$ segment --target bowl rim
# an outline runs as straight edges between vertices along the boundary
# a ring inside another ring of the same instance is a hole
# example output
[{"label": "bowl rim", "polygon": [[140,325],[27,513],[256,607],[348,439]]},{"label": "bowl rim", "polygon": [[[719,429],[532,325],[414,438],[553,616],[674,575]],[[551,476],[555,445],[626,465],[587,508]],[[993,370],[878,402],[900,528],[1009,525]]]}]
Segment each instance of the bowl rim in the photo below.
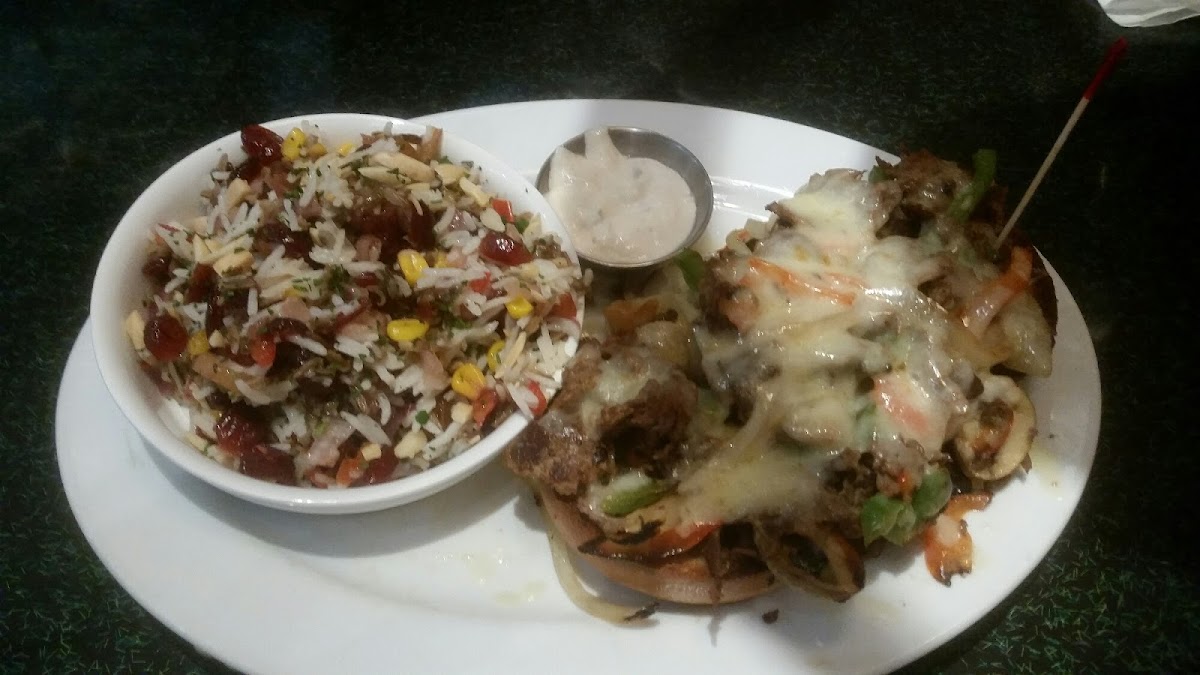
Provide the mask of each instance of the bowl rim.
[{"label": "bowl rim", "polygon": [[601,124],[587,129],[556,145],[540,166],[533,182],[536,188],[544,195],[549,193],[549,173],[552,161],[559,148],[580,154],[568,146],[581,146],[587,134],[597,130],[614,131],[632,134],[643,134],[657,138],[662,142],[675,148],[701,170],[707,179],[701,195],[697,195],[688,182],[689,190],[696,199],[696,214],[687,237],[667,254],[651,260],[638,262],[622,262],[593,257],[577,249],[577,256],[589,265],[605,270],[616,271],[650,270],[669,261],[695,244],[708,228],[713,214],[715,195],[711,175],[703,163],[687,146],[669,135],[647,127],[615,124]]},{"label": "bowl rim", "polygon": [[[490,462],[529,423],[519,410],[464,452],[420,473],[380,484],[341,489],[328,489],[281,485],[246,476],[203,455],[166,427],[158,412],[167,399],[156,405],[147,400],[148,379],[138,369],[123,330],[126,308],[119,296],[121,283],[129,277],[128,253],[136,242],[144,242],[156,205],[181,198],[178,194],[166,192],[172,183],[209,172],[223,151],[233,156],[241,152],[240,131],[234,131],[197,148],[162,172],[141,192],[119,220],[104,247],[93,278],[89,307],[92,318],[92,339],[102,379],[123,415],[154,449],[189,474],[228,493],[254,503],[288,511],[331,514],[368,512],[396,506],[424,498],[463,480]],[[547,231],[560,235],[562,251],[576,264],[580,263],[569,236],[548,201],[523,174],[475,143],[444,130],[443,143],[449,141],[460,160],[467,159],[484,168],[486,177],[522,189],[523,199],[533,201]],[[403,132],[422,133],[429,125],[383,114],[334,112],[293,115],[260,124],[277,132],[306,122],[314,126],[350,126],[367,132],[383,129],[388,122]],[[573,352],[579,340],[567,338],[568,352]],[[582,299],[577,310],[584,311]]]}]

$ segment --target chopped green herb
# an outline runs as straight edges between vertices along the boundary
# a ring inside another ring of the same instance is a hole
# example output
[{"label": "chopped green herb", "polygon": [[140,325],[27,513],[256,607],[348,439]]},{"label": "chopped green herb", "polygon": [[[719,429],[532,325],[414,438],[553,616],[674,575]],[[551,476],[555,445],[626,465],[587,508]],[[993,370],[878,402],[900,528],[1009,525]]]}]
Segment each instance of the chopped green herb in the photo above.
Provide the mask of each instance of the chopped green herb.
[{"label": "chopped green herb", "polygon": [[525,217],[521,217],[516,220],[514,224],[516,228],[519,232],[523,234],[528,227],[530,223],[529,219]]},{"label": "chopped green herb", "polygon": [[299,199],[303,192],[301,188],[298,186],[287,191],[284,195],[285,198],[294,200]]},{"label": "chopped green herb", "polygon": [[345,268],[339,265],[334,265],[327,269],[326,283],[330,291],[335,294],[343,291],[348,285],[350,281],[350,277]]}]

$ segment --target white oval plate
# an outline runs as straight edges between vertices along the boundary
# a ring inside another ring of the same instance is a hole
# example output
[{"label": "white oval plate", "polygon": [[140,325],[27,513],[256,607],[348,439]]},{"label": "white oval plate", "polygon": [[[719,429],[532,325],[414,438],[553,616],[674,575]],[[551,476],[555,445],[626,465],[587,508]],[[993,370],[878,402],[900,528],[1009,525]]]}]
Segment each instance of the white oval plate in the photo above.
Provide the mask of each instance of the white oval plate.
[{"label": "white oval plate", "polygon": [[[1060,317],[1054,376],[1031,384],[1041,434],[1031,473],[1006,485],[986,510],[967,516],[976,547],[975,571],[944,588],[930,577],[915,546],[869,562],[866,589],[841,606],[788,589],[714,613],[707,608],[665,610],[649,628],[616,628],[576,610],[556,584],[539,515],[527,491],[496,462],[457,486],[421,502],[372,514],[332,517],[292,514],[251,505],[205,485],[157,457],[123,419],[101,382],[85,326],[67,364],[58,401],[56,436],[63,485],[80,526],[101,560],[139,603],[198,648],[244,671],[267,673],[346,672],[764,672],[793,671],[884,672],[910,662],[971,625],[1012,591],[1040,561],[1062,531],[1082,493],[1095,452],[1100,416],[1100,388],[1095,354],[1078,307],[1054,270]],[[877,151],[859,143],[799,125],[742,113],[683,105],[624,101],[549,101],[463,110],[423,118],[474,141],[531,176],[557,142],[601,124],[645,126],[671,135],[692,149],[713,174],[718,194],[709,246],[779,195],[788,194],[815,172],[839,166],[868,167]],[[759,617],[770,609],[780,609],[779,621],[768,626]],[[588,580],[618,598],[622,594],[589,576]]]}]

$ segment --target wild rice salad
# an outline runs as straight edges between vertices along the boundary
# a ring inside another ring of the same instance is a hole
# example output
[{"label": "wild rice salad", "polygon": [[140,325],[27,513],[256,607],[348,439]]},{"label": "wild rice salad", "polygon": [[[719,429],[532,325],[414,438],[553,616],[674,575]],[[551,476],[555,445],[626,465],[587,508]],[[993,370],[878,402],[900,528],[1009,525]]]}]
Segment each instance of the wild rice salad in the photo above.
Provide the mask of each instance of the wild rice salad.
[{"label": "wild rice salad", "polygon": [[577,304],[584,288],[579,269],[560,249],[557,237],[543,232],[538,214],[514,213],[511,203],[484,191],[478,167],[441,156],[441,131],[432,127],[422,136],[394,134],[390,128],[352,140],[323,138],[317,128],[303,123],[282,138],[260,125],[243,128],[240,140],[249,158],[236,166],[223,157],[211,174],[213,186],[202,192],[203,216],[154,225],[144,272],[156,291],[126,318],[126,332],[146,371],[173,400],[189,409],[191,430],[186,439],[202,453],[245,474],[283,484],[319,487],[343,487],[379,483],[420,472],[462,452],[516,410],[532,418],[542,413],[557,387],[553,376],[567,363],[566,338],[579,335]]}]

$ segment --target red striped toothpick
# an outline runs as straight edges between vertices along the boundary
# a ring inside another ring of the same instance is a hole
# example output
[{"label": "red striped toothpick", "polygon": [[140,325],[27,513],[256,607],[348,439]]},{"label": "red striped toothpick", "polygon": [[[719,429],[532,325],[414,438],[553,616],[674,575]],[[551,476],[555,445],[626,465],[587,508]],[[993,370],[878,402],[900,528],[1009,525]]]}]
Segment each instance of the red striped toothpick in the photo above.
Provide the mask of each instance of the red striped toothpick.
[{"label": "red striped toothpick", "polygon": [[1105,58],[1056,140],[1020,201],[997,238],[997,245],[1005,239],[1031,199],[1063,145],[1102,82],[1106,79],[1126,52],[1128,44],[1124,37],[1119,37],[1109,48]]}]

